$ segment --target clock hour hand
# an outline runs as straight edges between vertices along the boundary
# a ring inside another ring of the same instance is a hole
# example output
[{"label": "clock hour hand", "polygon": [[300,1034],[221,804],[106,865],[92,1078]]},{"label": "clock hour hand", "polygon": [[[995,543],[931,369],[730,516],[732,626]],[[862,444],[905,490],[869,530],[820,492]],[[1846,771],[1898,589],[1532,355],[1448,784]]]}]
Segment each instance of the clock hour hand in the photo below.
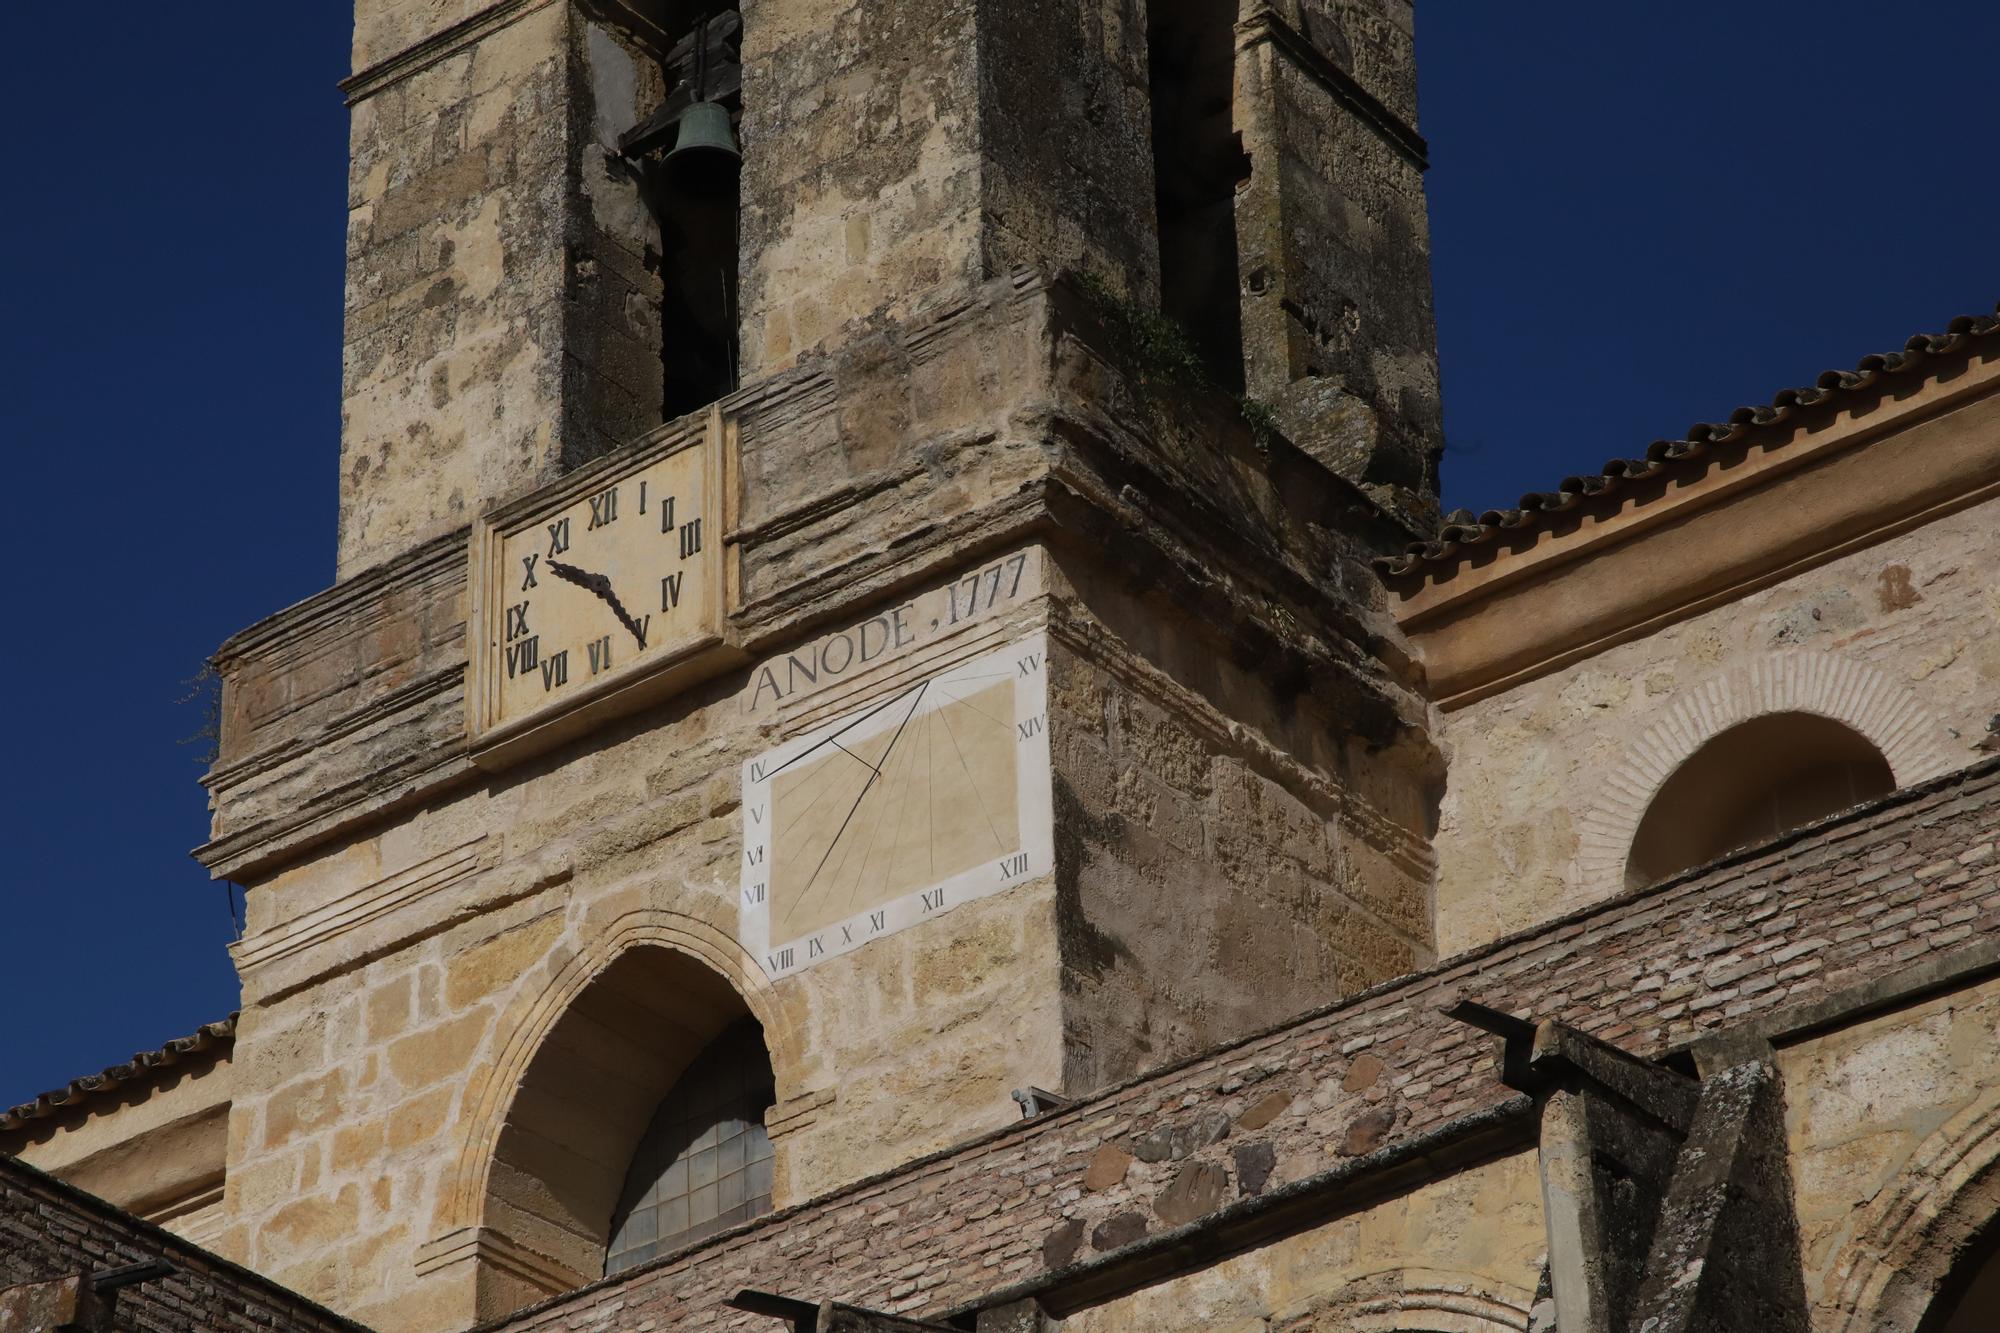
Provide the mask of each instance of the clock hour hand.
[{"label": "clock hour hand", "polygon": [[545,567],[555,576],[593,593],[608,605],[623,626],[632,632],[642,650],[646,647],[645,631],[623,606],[616,594],[608,577],[600,573],[589,572],[561,561],[550,559]]}]

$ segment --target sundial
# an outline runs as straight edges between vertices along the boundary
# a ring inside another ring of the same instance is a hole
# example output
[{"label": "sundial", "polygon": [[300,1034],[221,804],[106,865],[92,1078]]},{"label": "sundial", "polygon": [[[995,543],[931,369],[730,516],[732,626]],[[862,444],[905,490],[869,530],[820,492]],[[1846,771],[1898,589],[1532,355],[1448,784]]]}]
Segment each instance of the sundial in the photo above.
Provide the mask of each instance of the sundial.
[{"label": "sundial", "polygon": [[742,908],[745,941],[774,979],[1049,872],[1052,862],[1044,637],[1038,634],[950,666],[890,684],[863,704],[754,759],[744,767]]}]

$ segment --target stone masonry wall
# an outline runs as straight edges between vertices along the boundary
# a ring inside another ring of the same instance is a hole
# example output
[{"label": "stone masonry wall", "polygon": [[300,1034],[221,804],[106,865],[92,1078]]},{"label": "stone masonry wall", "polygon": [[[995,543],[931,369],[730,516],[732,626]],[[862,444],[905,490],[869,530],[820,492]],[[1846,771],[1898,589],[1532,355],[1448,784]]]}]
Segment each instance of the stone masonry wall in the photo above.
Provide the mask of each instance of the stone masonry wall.
[{"label": "stone masonry wall", "polygon": [[[1484,1037],[1441,1013],[1457,996],[1572,1025],[1650,1056],[1702,1035],[1900,971],[2000,927],[2000,864],[1991,835],[2000,817],[2000,761],[1988,761],[1694,876],[1618,899],[1384,987],[1320,1013],[878,1179],[760,1221],[509,1321],[509,1329],[598,1329],[649,1319],[659,1328],[757,1327],[752,1317],[720,1313],[723,1297],[746,1285],[900,1311],[942,1311],[1085,1260],[1104,1261],[1216,1212],[1348,1165],[1347,1172],[1396,1161],[1398,1148],[1507,1103]],[[1327,1217],[1360,1179],[1326,1197]]]},{"label": "stone masonry wall", "polygon": [[95,1199],[5,1155],[0,1155],[0,1287],[57,1279],[163,1257],[177,1268],[173,1275],[123,1289],[116,1298],[117,1327],[148,1333],[209,1333],[213,1330],[250,1327],[321,1333],[359,1333],[358,1327],[255,1274],[221,1259]]},{"label": "stone masonry wall", "polygon": [[1237,119],[1253,170],[1237,204],[1247,391],[1268,403],[1291,438],[1340,474],[1362,484],[1417,528],[1427,530],[1435,509],[1442,420],[1431,287],[1423,141],[1416,135],[1414,19],[1406,1],[1292,0],[1246,19],[1238,66]]},{"label": "stone masonry wall", "polygon": [[[737,939],[740,764],[787,733],[744,709],[744,668],[494,775],[473,766],[463,737],[465,551],[451,536],[343,584],[229,643],[210,863],[248,888],[223,1249],[386,1329],[445,1327],[496,1312],[467,1270],[510,1262],[544,1291],[589,1275],[588,1222],[556,1235],[556,1204],[533,1215],[537,1236],[494,1225],[482,1183],[529,1058],[580,986],[634,946],[692,958],[728,983],[762,1022],[780,1086],[775,1120],[780,1201],[816,1194],[1006,1123],[1017,1111],[1007,1092],[1029,1085],[1080,1092],[1395,973],[1424,956],[1421,840],[1436,772],[1405,655],[1364,559],[1388,530],[1357,492],[1281,440],[1258,440],[1227,404],[1148,391],[1072,290],[1015,274],[959,309],[883,333],[733,395],[725,407],[740,429],[740,607],[732,625],[755,660],[1028,547],[1054,582],[1000,612],[992,632],[1026,633],[1057,615],[1102,679],[1084,685],[1069,733],[1078,842],[1057,855],[1074,879],[1035,881],[772,987]],[[1141,927],[1175,909],[1204,936],[1200,976],[1161,978],[1182,941]],[[1268,869],[1287,895],[1318,897],[1325,910],[1303,937],[1256,877]],[[1131,935],[1111,981],[1064,987],[1099,965],[1091,931]],[[1117,805],[1104,804],[1105,734],[1123,757],[1146,757]],[[1130,1039],[1132,1008],[1171,991],[1178,1011],[1159,1033]],[[1212,804],[1198,845],[1174,814],[1192,790]],[[1123,850],[1139,852],[1148,871],[1126,877]]]},{"label": "stone masonry wall", "polygon": [[1365,722],[1316,690],[1284,691],[1255,666],[1221,656],[1170,607],[1118,597],[1103,574],[1075,561],[1054,605],[1049,722],[1056,778],[1067,1047],[1065,1089],[1096,1088],[1405,973],[1431,961],[1428,851],[1421,839],[1431,775],[1428,750],[1382,717],[1385,735],[1365,736]]},{"label": "stone masonry wall", "polygon": [[659,424],[661,403],[659,290],[644,253],[658,242],[635,185],[605,147],[640,114],[646,66],[566,3],[504,5],[451,29],[431,7],[400,0],[369,0],[357,7],[351,129],[338,569],[347,576],[464,526],[478,510]]},{"label": "stone masonry wall", "polygon": [[1625,848],[1670,755],[1711,734],[1736,700],[1791,698],[1859,729],[1887,753],[1900,782],[1915,780],[1978,759],[2000,696],[2000,503],[1991,499],[1445,715],[1443,732],[1450,768],[1437,844],[1439,945],[1447,955],[1621,891]]}]

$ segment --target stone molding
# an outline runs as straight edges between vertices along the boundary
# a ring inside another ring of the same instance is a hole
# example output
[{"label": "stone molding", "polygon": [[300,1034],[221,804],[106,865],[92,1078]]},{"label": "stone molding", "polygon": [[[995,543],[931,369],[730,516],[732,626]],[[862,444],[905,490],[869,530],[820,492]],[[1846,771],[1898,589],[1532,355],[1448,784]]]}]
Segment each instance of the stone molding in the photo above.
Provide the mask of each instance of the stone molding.
[{"label": "stone molding", "polygon": [[1876,1193],[1829,1267],[1830,1309],[1822,1307],[1827,1329],[1853,1333],[1912,1333],[1920,1324],[1940,1284],[2000,1206],[2000,1090],[1990,1090],[1945,1122],[1921,1143],[1895,1178]]},{"label": "stone molding", "polygon": [[1239,52],[1266,43],[1283,53],[1295,67],[1322,86],[1332,97],[1410,166],[1420,172],[1428,170],[1428,146],[1423,136],[1331,60],[1304,35],[1267,4],[1261,5],[1236,25]]},{"label": "stone molding", "polygon": [[[1444,1333],[1528,1333],[1533,1294],[1491,1279],[1465,1273],[1414,1268],[1389,1270],[1355,1280],[1349,1293],[1331,1305],[1314,1305],[1310,1328],[1336,1328],[1361,1333],[1390,1333],[1394,1330],[1424,1329]],[[1268,1322],[1274,1330],[1290,1329],[1289,1321],[1309,1312],[1302,1309],[1275,1314]]]},{"label": "stone molding", "polygon": [[558,0],[503,0],[437,32],[406,49],[359,70],[337,84],[350,107],[457,54],[461,50],[551,4]]},{"label": "stone molding", "polygon": [[[339,937],[462,882],[485,867],[487,860],[486,835],[482,834],[461,845],[421,861],[321,907],[292,918],[271,929],[244,938],[229,946],[239,971],[246,974],[266,964],[289,957]],[[338,965],[351,966],[352,959],[343,957]]]},{"label": "stone molding", "polygon": [[1958,765],[1943,742],[1941,726],[1914,694],[1872,666],[1835,654],[1792,651],[1774,654],[1716,676],[1681,693],[1662,718],[1636,740],[1622,764],[1604,781],[1598,804],[1582,821],[1575,869],[1582,889],[1597,898],[1623,891],[1626,859],[1640,825],[1656,794],[1677,769],[1703,745],[1735,725],[1785,711],[1809,713],[1844,724],[1870,741],[1885,757],[1900,788],[1942,775]]},{"label": "stone molding", "polygon": [[415,1257],[416,1273],[427,1277],[459,1265],[488,1266],[550,1295],[569,1290],[591,1279],[578,1274],[487,1226],[473,1226],[450,1231],[419,1247]]}]

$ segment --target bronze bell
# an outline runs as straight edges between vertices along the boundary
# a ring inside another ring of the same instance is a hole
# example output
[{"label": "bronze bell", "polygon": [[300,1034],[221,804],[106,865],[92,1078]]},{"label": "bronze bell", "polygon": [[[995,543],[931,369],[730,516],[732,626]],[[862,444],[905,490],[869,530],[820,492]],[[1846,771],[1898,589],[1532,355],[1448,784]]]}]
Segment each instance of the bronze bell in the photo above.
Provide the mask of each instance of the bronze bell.
[{"label": "bronze bell", "polygon": [[731,162],[741,162],[741,152],[727,108],[715,101],[692,102],[680,116],[677,140],[665,159],[669,165],[680,165],[690,159],[710,159],[725,157]]}]

